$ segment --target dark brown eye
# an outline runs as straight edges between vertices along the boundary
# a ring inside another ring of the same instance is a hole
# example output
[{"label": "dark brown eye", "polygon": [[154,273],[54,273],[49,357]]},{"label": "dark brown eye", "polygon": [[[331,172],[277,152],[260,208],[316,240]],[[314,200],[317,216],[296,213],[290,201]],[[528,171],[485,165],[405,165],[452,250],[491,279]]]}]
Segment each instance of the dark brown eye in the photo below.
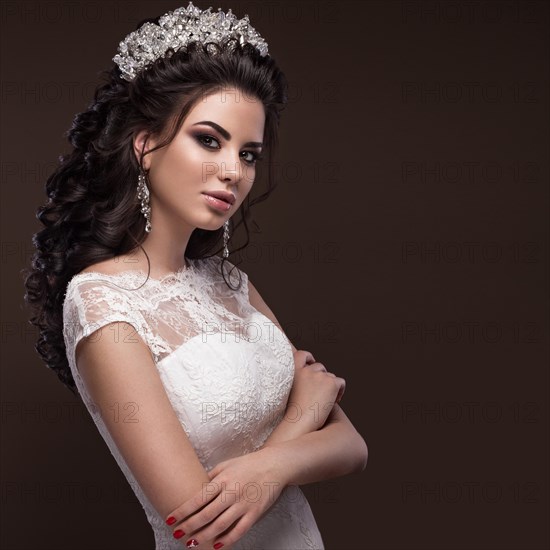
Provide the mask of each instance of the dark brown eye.
[{"label": "dark brown eye", "polygon": [[204,140],[212,140],[219,144],[218,140],[212,136],[207,134],[200,134],[196,136],[198,141],[202,144],[207,146],[207,147],[211,149],[216,149],[220,147],[212,147],[206,143],[205,142]]},{"label": "dark brown eye", "polygon": [[[199,134],[195,136],[198,142],[210,149],[219,149],[219,142],[216,138],[211,135],[207,134]],[[253,157],[245,160],[245,162],[250,165],[255,165],[256,161],[261,160],[263,156],[253,151],[242,151],[245,155],[247,154]],[[214,147],[210,145],[212,141],[216,142],[218,145],[218,147]]]},{"label": "dark brown eye", "polygon": [[244,154],[247,154],[252,156],[252,158],[247,160],[245,159],[246,162],[250,164],[252,164],[254,163],[261,158],[258,154],[252,151],[243,151]]}]

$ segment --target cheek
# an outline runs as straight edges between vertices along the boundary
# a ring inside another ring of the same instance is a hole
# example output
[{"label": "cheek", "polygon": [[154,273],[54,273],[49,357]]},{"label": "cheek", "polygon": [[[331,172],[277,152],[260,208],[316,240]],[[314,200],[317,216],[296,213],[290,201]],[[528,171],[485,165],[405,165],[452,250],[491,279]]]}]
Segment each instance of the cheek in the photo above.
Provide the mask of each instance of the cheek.
[{"label": "cheek", "polygon": [[191,142],[180,149],[177,160],[177,168],[180,178],[182,177],[186,182],[193,183],[198,185],[205,182],[209,176],[217,172],[218,168],[217,164],[213,161],[211,156],[195,144]]},{"label": "cheek", "polygon": [[187,185],[193,183],[199,184],[203,175],[205,163],[205,159],[199,153],[191,149],[186,151],[174,151],[164,157],[161,162],[156,168],[155,175],[161,185],[184,190]]},{"label": "cheek", "polygon": [[246,185],[251,187],[255,181],[257,169],[254,165],[247,165],[243,163],[243,182],[247,184]]},{"label": "cheek", "polygon": [[253,187],[253,182],[252,182],[248,180],[243,180],[239,183],[240,187],[238,187],[239,191],[239,206],[244,202],[246,198],[250,193]]}]

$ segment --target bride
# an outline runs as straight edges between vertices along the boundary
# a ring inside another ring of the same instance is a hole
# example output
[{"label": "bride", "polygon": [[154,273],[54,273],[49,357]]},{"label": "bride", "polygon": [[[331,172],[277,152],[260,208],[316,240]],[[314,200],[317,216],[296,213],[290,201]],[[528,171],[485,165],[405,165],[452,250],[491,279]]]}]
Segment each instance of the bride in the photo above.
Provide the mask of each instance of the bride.
[{"label": "bride", "polygon": [[[37,213],[45,227],[34,236],[35,256],[26,282],[26,299],[33,309],[32,323],[41,329],[36,349],[65,386],[78,393],[139,500],[152,527],[157,550],[186,547],[283,550],[324,549],[323,540],[308,503],[299,486],[364,470],[368,458],[367,446],[339,405],[346,382],[328,371],[310,352],[295,349],[245,272],[228,260],[231,233],[242,224],[247,232],[250,206],[268,197],[273,188],[271,168],[280,112],[286,102],[287,84],[261,36],[250,26],[247,16],[239,21],[232,13],[204,11],[190,5],[145,22],[121,42],[114,66],[96,92],[92,106],[76,116],[68,136],[73,148],[46,182],[49,200]],[[261,159],[268,158],[268,190],[254,200],[250,198]],[[215,255],[223,239],[223,257]]]}]

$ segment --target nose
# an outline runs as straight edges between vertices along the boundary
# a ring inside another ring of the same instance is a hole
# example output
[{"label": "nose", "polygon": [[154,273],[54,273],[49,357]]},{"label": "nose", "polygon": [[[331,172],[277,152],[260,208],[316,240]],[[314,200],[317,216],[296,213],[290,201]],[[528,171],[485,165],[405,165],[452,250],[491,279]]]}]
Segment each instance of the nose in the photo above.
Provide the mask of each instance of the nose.
[{"label": "nose", "polygon": [[221,180],[225,182],[230,182],[234,184],[238,183],[242,177],[242,168],[241,163],[238,159],[237,161],[231,160],[223,161],[220,162],[220,165],[218,175]]}]

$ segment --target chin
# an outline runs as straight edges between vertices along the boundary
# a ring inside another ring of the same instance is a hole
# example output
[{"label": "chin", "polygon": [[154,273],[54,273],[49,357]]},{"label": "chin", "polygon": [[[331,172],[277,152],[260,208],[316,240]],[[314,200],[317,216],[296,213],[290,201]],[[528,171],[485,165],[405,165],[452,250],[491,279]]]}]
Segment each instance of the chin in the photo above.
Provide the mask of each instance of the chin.
[{"label": "chin", "polygon": [[214,231],[218,230],[223,227],[223,225],[228,217],[219,217],[216,219],[211,218],[207,220],[197,220],[193,225],[197,228],[210,231]]}]

